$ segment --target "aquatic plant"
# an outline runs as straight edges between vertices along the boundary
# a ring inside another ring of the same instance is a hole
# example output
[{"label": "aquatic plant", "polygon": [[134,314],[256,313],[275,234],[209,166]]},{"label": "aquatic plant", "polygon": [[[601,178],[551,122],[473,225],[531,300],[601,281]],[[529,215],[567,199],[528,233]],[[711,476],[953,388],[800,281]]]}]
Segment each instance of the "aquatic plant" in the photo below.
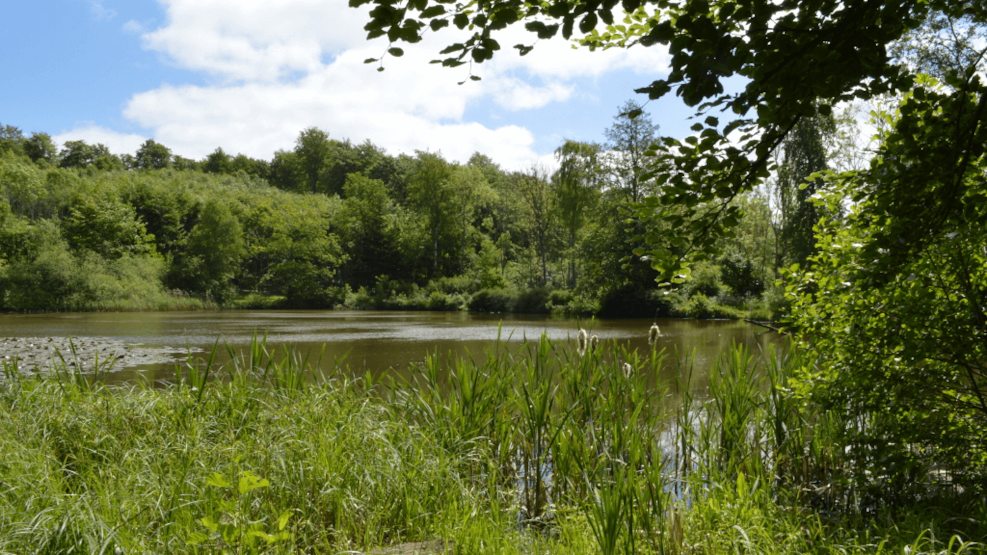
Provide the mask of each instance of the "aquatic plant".
[{"label": "aquatic plant", "polygon": [[660,335],[660,330],[657,324],[653,324],[649,330],[649,335],[648,342],[650,346],[655,346]]},{"label": "aquatic plant", "polygon": [[[698,388],[706,374],[677,358],[682,388],[661,379],[666,357],[660,349],[639,354],[615,342],[584,356],[544,338],[515,349],[495,344],[485,359],[433,356],[383,380],[354,375],[341,365],[327,374],[315,374],[302,357],[270,350],[259,337],[225,368],[207,360],[189,360],[170,384],[104,385],[99,379],[79,380],[65,372],[45,378],[24,375],[0,384],[0,553],[192,552],[197,549],[268,549],[276,553],[365,551],[410,541],[445,540],[446,549],[467,553],[712,553],[741,551],[764,553],[900,553],[906,547],[940,553],[974,552],[987,533],[987,506],[959,495],[903,513],[865,513],[842,484],[850,464],[831,432],[846,424],[816,412],[787,390],[790,373],[813,362],[796,353],[757,353],[741,346],[725,353],[711,370],[708,390]],[[215,476],[247,478],[245,493],[232,480]]]}]

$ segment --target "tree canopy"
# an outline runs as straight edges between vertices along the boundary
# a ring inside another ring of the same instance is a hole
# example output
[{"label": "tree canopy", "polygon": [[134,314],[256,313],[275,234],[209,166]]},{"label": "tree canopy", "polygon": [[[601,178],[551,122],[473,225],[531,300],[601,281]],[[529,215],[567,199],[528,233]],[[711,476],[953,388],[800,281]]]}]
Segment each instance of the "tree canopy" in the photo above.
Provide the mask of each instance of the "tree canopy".
[{"label": "tree canopy", "polygon": [[[392,42],[418,42],[424,33],[452,26],[470,33],[466,40],[449,45],[435,62],[450,67],[489,60],[501,48],[496,31],[520,24],[536,39],[577,37],[588,48],[667,46],[672,57],[669,75],[635,90],[655,100],[673,91],[705,118],[693,125],[696,134],[683,141],[666,138],[651,152],[672,164],[655,164],[651,172],[665,183],[658,196],[645,202],[642,216],[668,220],[676,230],[675,237],[638,251],[649,256],[664,278],[676,280],[690,258],[704,256],[739,221],[739,209],[729,201],[752,188],[770,172],[773,153],[803,118],[829,113],[835,103],[910,91],[916,86],[916,73],[890,52],[889,46],[933,17],[961,18],[975,23],[987,21],[987,5],[959,0],[838,1],[828,0],[752,0],[712,3],[705,0],[582,0],[572,1],[480,0],[459,5],[442,0],[351,0],[351,6],[373,5],[367,25],[368,38],[385,36]],[[978,149],[984,143],[977,138],[987,103],[987,88],[973,72],[947,67],[944,78],[954,88],[936,109],[945,121],[938,164],[958,174],[977,157],[963,146]],[[912,214],[900,208],[914,191],[891,186],[890,218],[912,222]],[[946,194],[927,225],[938,228],[957,207]],[[748,79],[742,92],[726,94],[723,82],[734,75]],[[521,56],[535,45],[517,44]],[[394,46],[388,54],[399,57],[404,51]],[[726,113],[723,123],[712,112]]]}]

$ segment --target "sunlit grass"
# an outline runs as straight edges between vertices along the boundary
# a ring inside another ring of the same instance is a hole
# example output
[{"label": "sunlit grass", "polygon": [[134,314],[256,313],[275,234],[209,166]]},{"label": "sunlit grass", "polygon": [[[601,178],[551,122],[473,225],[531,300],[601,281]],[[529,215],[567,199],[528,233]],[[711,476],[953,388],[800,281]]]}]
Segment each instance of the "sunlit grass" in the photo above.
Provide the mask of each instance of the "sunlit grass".
[{"label": "sunlit grass", "polygon": [[[377,383],[341,368],[314,376],[305,360],[289,352],[269,353],[260,339],[226,367],[191,360],[168,386],[104,386],[97,376],[64,369],[50,378],[22,377],[8,366],[0,393],[0,553],[138,553],[233,552],[335,553],[424,540],[444,540],[448,553],[952,553],[977,551],[987,529],[987,507],[962,500],[895,513],[856,511],[838,482],[840,451],[827,442],[829,428],[843,425],[816,413],[786,393],[791,372],[810,362],[794,353],[757,355],[740,347],[725,354],[711,371],[709,392],[689,388],[690,364],[659,351],[630,352],[611,342],[578,357],[571,346],[540,340],[511,353],[503,346],[486,362],[430,357],[412,367],[409,379],[390,378]],[[654,383],[660,366],[678,363],[681,384]],[[236,485],[246,477],[257,477],[245,491]]]}]

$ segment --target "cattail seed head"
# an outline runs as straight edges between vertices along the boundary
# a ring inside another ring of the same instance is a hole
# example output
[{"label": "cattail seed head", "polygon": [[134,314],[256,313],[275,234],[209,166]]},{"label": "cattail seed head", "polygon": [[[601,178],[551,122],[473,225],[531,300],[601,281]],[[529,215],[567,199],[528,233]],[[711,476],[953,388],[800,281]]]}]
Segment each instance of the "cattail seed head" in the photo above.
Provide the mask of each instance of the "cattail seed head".
[{"label": "cattail seed head", "polygon": [[577,352],[580,356],[584,356],[586,354],[588,343],[587,334],[584,329],[580,329],[577,338]]},{"label": "cattail seed head", "polygon": [[590,352],[593,353],[597,351],[599,344],[599,339],[597,335],[593,335],[590,339]]},{"label": "cattail seed head", "polygon": [[648,338],[649,345],[653,346],[656,344],[657,340],[660,335],[660,330],[657,324],[653,324],[649,331],[649,340]]},{"label": "cattail seed head", "polygon": [[634,370],[632,366],[628,363],[625,362],[623,365],[622,370],[623,368],[623,374],[625,378],[630,378],[633,374]]}]

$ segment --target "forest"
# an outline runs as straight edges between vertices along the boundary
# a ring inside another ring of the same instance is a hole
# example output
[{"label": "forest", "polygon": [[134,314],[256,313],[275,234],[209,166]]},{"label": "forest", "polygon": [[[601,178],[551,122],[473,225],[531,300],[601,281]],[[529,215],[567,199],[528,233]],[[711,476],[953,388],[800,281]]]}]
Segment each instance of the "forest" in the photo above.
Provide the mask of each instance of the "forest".
[{"label": "forest", "polygon": [[166,146],[149,140],[133,155],[112,153],[103,145],[72,141],[57,149],[49,135],[0,125],[0,308],[10,311],[145,310],[221,307],[359,308],[577,314],[610,316],[777,317],[785,304],[780,289],[774,286],[780,268],[804,260],[812,251],[812,207],[797,188],[803,177],[827,168],[827,140],[837,133],[833,118],[806,126],[802,137],[785,145],[786,172],[771,195],[769,188],[735,200],[747,213],[738,234],[719,243],[719,255],[696,268],[693,280],[677,288],[659,288],[651,265],[631,253],[643,234],[662,231],[633,220],[635,204],[656,193],[658,179],[645,177],[647,148],[657,140],[659,128],[647,115],[628,117],[640,106],[630,101],[618,108],[605,145],[567,141],[555,150],[556,168],[503,169],[479,152],[464,164],[448,161],[438,152],[390,155],[370,141],[357,145],[315,127],[300,131],[293,149],[278,151],[270,161],[229,155],[220,147],[201,161],[174,156]]}]

